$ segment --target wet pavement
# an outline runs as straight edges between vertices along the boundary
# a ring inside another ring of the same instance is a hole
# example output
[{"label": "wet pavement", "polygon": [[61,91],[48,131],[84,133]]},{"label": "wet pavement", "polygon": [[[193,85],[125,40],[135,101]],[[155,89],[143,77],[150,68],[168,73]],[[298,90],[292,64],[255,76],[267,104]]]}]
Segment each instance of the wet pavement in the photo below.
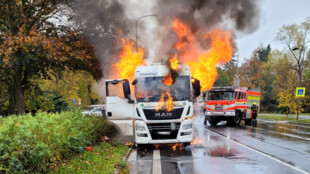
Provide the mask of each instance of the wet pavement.
[{"label": "wet pavement", "polygon": [[198,115],[194,121],[194,140],[190,146],[184,147],[180,145],[170,144],[172,145],[150,146],[143,148],[133,150],[128,159],[128,163],[130,167],[130,173],[165,173],[172,174],[176,173],[187,174],[195,173],[199,174],[210,173],[281,173],[310,173],[310,126],[286,123],[287,122],[275,122],[262,120],[258,120],[258,127],[244,126],[242,121],[240,126],[232,127],[226,126],[226,122],[220,122],[217,126],[203,125],[203,119],[202,115]]}]

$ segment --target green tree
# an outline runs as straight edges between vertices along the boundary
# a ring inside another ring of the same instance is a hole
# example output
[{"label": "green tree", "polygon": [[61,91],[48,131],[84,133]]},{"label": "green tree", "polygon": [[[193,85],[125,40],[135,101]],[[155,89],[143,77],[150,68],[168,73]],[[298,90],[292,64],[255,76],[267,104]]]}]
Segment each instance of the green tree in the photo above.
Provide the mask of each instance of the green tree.
[{"label": "green tree", "polygon": [[8,89],[9,103],[8,109],[10,114],[21,114],[25,112],[25,92],[30,90],[33,79],[40,78],[49,78],[51,74],[47,72],[53,71],[56,76],[66,67],[70,69],[79,69],[91,71],[96,78],[100,77],[101,73],[98,67],[98,63],[94,57],[94,53],[93,49],[77,31],[72,31],[68,28],[61,26],[56,26],[49,22],[50,19],[55,18],[55,15],[61,11],[63,3],[67,3],[69,1],[55,0],[4,0],[0,2],[0,77],[0,81],[5,84],[6,88]]},{"label": "green tree", "polygon": [[225,86],[231,86],[231,80],[229,76],[225,71],[220,68],[218,68],[217,67],[218,77],[213,86],[217,87],[218,85],[218,87]]},{"label": "green tree", "polygon": [[[307,17],[305,21],[298,25],[298,24],[285,25],[281,28],[277,34],[276,39],[277,40],[286,45],[287,48],[290,54],[293,58],[294,62],[290,65],[290,69],[292,69],[297,72],[298,82],[298,86],[302,86],[302,81],[305,69],[305,64],[304,64],[308,49],[305,45],[310,42],[310,34],[309,36],[310,28],[310,17]],[[299,99],[298,106],[298,110],[300,104],[300,100]],[[297,120],[298,118],[299,110],[297,112]]]},{"label": "green tree", "polygon": [[248,60],[240,67],[239,72],[241,78],[240,79],[240,86],[242,86],[254,88],[261,89],[261,86],[265,84],[264,83],[261,79],[262,79],[262,71],[261,71],[263,64],[257,57],[253,56],[252,58]]},{"label": "green tree", "polygon": [[257,51],[258,56],[259,60],[263,62],[267,62],[268,60],[269,55],[271,50],[270,44],[268,44],[267,47],[263,47],[261,44],[261,46]]}]

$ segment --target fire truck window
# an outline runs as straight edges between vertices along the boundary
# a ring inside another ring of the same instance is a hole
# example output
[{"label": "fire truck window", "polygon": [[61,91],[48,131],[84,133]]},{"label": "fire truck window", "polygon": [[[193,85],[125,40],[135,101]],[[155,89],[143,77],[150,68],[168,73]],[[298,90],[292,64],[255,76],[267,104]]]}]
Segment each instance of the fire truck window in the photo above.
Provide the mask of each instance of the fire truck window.
[{"label": "fire truck window", "polygon": [[237,98],[237,99],[241,99],[241,94],[243,93],[239,92]]},{"label": "fire truck window", "polygon": [[246,93],[242,93],[242,99],[246,99]]}]

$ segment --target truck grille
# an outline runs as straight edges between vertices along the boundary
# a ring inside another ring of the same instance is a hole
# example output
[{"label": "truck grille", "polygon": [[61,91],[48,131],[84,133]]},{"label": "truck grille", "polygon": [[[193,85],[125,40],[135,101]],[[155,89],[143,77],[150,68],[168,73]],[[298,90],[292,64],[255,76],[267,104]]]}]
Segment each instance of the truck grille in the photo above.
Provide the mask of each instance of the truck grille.
[{"label": "truck grille", "polygon": [[[151,135],[152,139],[156,140],[161,139],[176,139],[177,137],[178,131],[180,127],[180,123],[174,123],[176,124],[176,128],[175,130],[171,130],[171,123],[150,123],[152,124],[147,124],[149,130]],[[169,134],[162,134],[159,132],[166,132]]]},{"label": "truck grille", "polygon": [[223,110],[223,106],[221,105],[216,105],[215,107],[215,111],[216,110],[222,111]]},{"label": "truck grille", "polygon": [[165,120],[176,119],[180,119],[182,115],[183,111],[183,108],[176,108],[168,112],[164,110],[155,111],[155,109],[143,109],[143,111],[147,120]]}]

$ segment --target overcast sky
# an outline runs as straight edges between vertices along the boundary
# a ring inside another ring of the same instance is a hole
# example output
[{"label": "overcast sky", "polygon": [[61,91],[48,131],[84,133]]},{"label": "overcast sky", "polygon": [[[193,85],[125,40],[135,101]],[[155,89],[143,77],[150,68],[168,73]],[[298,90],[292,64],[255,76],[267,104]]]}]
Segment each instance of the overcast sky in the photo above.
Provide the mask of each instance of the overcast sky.
[{"label": "overcast sky", "polygon": [[280,49],[280,50],[284,49],[284,45],[275,41],[276,34],[282,26],[294,23],[300,24],[306,17],[310,16],[310,0],[261,0],[261,20],[259,28],[253,33],[248,35],[238,36],[237,44],[239,51],[239,57],[241,64],[244,59],[250,57],[254,49],[258,47],[262,43],[266,47],[269,43],[272,49]]}]

